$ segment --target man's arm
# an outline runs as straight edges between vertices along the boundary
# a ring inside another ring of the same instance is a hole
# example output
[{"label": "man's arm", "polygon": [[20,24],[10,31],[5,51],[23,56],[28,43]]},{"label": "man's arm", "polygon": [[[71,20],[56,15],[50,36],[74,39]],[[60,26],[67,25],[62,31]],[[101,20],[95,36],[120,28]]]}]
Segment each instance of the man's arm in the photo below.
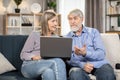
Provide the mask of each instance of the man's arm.
[{"label": "man's arm", "polygon": [[94,29],[94,32],[92,33],[92,37],[90,36],[91,37],[93,46],[92,45],[93,49],[92,51],[88,50],[87,49],[86,56],[84,56],[88,59],[95,61],[93,60],[97,61],[102,60],[105,58],[105,50],[101,37],[99,32],[97,31],[99,30]]},{"label": "man's arm", "polygon": [[80,60],[79,56],[73,53],[72,53],[70,61],[70,63],[72,66],[76,66],[79,67],[84,68],[84,64],[86,64],[86,63]]}]

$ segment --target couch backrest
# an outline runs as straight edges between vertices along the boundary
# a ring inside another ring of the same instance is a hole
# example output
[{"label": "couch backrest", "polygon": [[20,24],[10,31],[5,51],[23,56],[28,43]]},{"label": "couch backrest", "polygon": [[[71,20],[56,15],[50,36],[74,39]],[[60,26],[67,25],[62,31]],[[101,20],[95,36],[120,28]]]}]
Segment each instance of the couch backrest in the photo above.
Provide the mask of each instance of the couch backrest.
[{"label": "couch backrest", "polygon": [[119,35],[114,33],[107,33],[109,34],[105,33],[102,33],[101,35],[104,45],[106,49],[106,56],[108,60],[109,60],[111,65],[112,65],[113,68],[115,68],[115,64],[118,63],[120,63],[120,42]]},{"label": "couch backrest", "polygon": [[[0,52],[4,54],[3,55],[16,67],[16,69],[20,70],[22,62],[20,58],[20,53],[28,36],[22,35],[5,35],[7,36],[0,35]],[[111,34],[101,33],[101,36],[106,49],[106,55],[107,59],[111,62],[110,63],[113,67],[114,68],[115,68],[115,64],[118,63],[120,63],[120,40],[118,34]]]},{"label": "couch backrest", "polygon": [[5,35],[7,36],[3,35],[5,36],[1,35],[0,36],[0,52],[13,64],[16,68],[16,69],[20,70],[22,62],[20,59],[20,55],[21,49],[22,49],[25,42],[27,38],[27,36],[21,35]]}]

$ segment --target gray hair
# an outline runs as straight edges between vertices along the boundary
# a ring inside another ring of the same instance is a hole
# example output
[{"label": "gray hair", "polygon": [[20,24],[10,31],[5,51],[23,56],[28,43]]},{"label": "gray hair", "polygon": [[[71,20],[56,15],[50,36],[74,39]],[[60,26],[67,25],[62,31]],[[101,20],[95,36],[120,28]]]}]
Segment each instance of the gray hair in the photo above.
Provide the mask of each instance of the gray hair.
[{"label": "gray hair", "polygon": [[68,17],[71,15],[80,16],[78,17],[83,17],[83,12],[79,9],[75,9],[71,11],[68,15]]}]

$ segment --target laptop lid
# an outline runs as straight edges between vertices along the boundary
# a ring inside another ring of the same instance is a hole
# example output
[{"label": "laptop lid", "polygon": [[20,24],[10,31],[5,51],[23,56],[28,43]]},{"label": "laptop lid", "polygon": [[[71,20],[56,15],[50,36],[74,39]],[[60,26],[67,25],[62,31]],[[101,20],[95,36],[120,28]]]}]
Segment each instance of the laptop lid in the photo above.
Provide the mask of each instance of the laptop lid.
[{"label": "laptop lid", "polygon": [[72,49],[72,38],[58,37],[40,37],[40,55],[43,57],[64,57],[62,58],[69,57],[67,58],[71,57]]}]

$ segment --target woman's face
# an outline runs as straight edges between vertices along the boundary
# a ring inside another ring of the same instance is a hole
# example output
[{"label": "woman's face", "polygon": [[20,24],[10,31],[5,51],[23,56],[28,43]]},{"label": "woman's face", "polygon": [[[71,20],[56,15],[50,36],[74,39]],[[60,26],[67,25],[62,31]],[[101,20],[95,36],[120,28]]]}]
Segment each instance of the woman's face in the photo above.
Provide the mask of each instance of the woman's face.
[{"label": "woman's face", "polygon": [[48,25],[50,32],[55,32],[57,28],[58,24],[57,16],[53,17],[52,19],[48,20]]}]

